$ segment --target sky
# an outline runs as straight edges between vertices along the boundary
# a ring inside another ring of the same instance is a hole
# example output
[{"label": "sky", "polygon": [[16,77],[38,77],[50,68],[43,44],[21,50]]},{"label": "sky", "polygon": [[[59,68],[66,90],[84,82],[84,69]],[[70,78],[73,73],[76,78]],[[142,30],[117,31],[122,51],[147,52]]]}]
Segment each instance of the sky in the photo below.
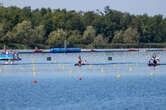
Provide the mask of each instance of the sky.
[{"label": "sky", "polygon": [[25,7],[26,6],[31,6],[32,9],[41,8],[46,8],[57,9],[57,8],[70,10],[83,11],[94,11],[98,8],[101,12],[103,10],[105,6],[110,6],[111,9],[113,9],[124,12],[128,12],[132,14],[138,15],[146,13],[147,14],[150,16],[153,16],[159,14],[164,15],[162,16],[166,17],[166,0],[0,0],[1,3],[5,6],[17,6],[21,8]]}]

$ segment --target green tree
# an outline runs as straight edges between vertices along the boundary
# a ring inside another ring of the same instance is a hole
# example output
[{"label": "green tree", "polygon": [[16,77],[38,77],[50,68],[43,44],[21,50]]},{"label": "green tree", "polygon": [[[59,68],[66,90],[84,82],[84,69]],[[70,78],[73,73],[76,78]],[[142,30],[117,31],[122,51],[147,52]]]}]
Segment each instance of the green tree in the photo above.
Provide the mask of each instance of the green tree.
[{"label": "green tree", "polygon": [[54,30],[59,29],[65,29],[65,24],[67,19],[66,16],[66,12],[67,14],[66,10],[64,10],[56,9],[58,10],[54,10],[52,17],[52,22],[54,29]]},{"label": "green tree", "polygon": [[52,14],[49,13],[45,15],[42,19],[41,24],[45,26],[44,27],[46,31],[45,37],[49,37],[48,36],[50,33],[51,32],[54,30],[53,22],[52,18]]},{"label": "green tree", "polygon": [[23,11],[23,15],[24,19],[30,20],[28,19],[30,19],[32,15],[31,11],[31,7],[27,6],[29,7],[25,7],[21,10]]},{"label": "green tree", "polygon": [[80,15],[74,11],[68,11],[70,12],[66,13],[66,17],[65,28],[67,30],[78,30],[83,31],[84,27],[83,23],[82,23]]},{"label": "green tree", "polygon": [[92,25],[94,19],[96,15],[96,13],[92,11],[89,11],[85,13],[84,14],[82,17],[82,21],[84,25],[84,27],[86,27]]},{"label": "green tree", "polygon": [[3,42],[3,39],[2,39],[5,34],[4,27],[2,23],[0,23],[0,41]]},{"label": "green tree", "polygon": [[126,43],[138,43],[139,41],[139,32],[138,34],[137,29],[134,29],[130,27],[125,31],[124,30],[123,38],[123,42]]},{"label": "green tree", "polygon": [[108,40],[104,39],[103,35],[100,34],[98,35],[97,36],[94,40],[93,44],[95,45],[95,49],[97,47],[101,47],[105,45],[106,43],[107,45],[107,41]]},{"label": "green tree", "polygon": [[75,31],[71,31],[71,33],[68,39],[68,47],[73,47],[78,45],[82,43],[82,36],[81,36],[79,31],[77,30],[73,30]]},{"label": "green tree", "polygon": [[161,39],[162,37],[162,42],[166,42],[166,27],[165,29],[166,25],[166,18],[162,20],[161,26],[161,30],[160,30],[162,34]]},{"label": "green tree", "polygon": [[38,26],[41,24],[42,24],[43,16],[41,14],[39,9],[34,10],[32,11],[32,15],[31,19],[32,25],[33,27]]},{"label": "green tree", "polygon": [[67,37],[67,33],[61,29],[58,29],[58,30],[51,32],[49,36],[48,37],[48,44],[52,47],[63,47],[64,45],[64,41]]},{"label": "green tree", "polygon": [[44,27],[44,25],[40,25],[40,26],[35,27],[34,31],[34,35],[35,43],[45,43],[43,42],[46,31]]},{"label": "green tree", "polygon": [[152,42],[162,42],[163,39],[161,38],[163,37],[162,34],[164,33],[161,32],[162,28],[162,24],[163,26],[162,22],[163,20],[162,15],[157,15],[151,18],[151,20],[152,32],[151,30],[152,38]]},{"label": "green tree", "polygon": [[140,35],[140,42],[147,43],[153,42],[152,41],[152,32],[151,34],[152,30],[152,27],[150,19],[151,20],[150,16],[149,18],[147,14],[145,14],[141,16],[137,16],[137,25]]},{"label": "green tree", "polygon": [[8,32],[7,36],[9,36],[7,37],[13,40],[13,42],[22,44],[33,45],[34,44],[34,40],[36,39],[33,38],[34,32],[33,28],[32,30],[32,25],[30,21],[23,21],[22,23],[18,23],[13,29],[12,32]]},{"label": "green tree", "polygon": [[5,33],[7,34],[2,37],[2,40],[6,46],[7,45],[10,43],[17,43],[15,41],[14,34],[15,33],[13,33],[9,31],[10,32]]},{"label": "green tree", "polygon": [[120,31],[116,31],[112,41],[112,43],[123,43],[123,35],[124,33],[121,29]]},{"label": "green tree", "polygon": [[88,26],[84,32],[83,35],[83,39],[84,43],[83,41],[84,44],[88,44],[92,43],[94,39],[96,36],[96,31],[92,26]]},{"label": "green tree", "polygon": [[[45,45],[47,48],[48,40],[51,46],[60,46],[63,44],[63,37],[50,37],[54,31],[55,36],[60,36],[57,34],[59,29],[64,29],[60,32],[62,33],[65,32],[67,37],[65,39],[69,39],[69,46],[73,47],[82,46],[93,47],[94,41],[97,42],[103,39],[108,39],[108,43],[136,43],[140,42],[147,43],[156,43],[166,42],[166,19],[162,15],[148,16],[147,14],[141,15],[132,15],[128,13],[125,13],[111,9],[109,6],[106,6],[103,11],[92,11],[82,12],[84,11],[77,12],[73,10],[69,11],[65,9],[58,9],[52,10],[48,8],[43,8],[39,9],[31,10],[31,7],[19,8],[15,6],[5,7],[0,5],[0,43],[11,44],[13,43],[17,45],[17,44],[28,45],[29,47],[33,47],[38,44]],[[53,43],[51,39],[56,39],[54,40],[59,42]],[[102,35],[102,37],[95,36],[97,35]],[[62,39],[60,42],[58,39]],[[48,38],[49,35],[49,40]]]},{"label": "green tree", "polygon": [[94,18],[92,22],[92,26],[95,28],[97,36],[99,34],[106,35],[107,31],[106,33],[105,27],[106,29],[106,25],[103,21],[105,20],[105,17],[103,16],[98,15],[94,16]]},{"label": "green tree", "polygon": [[123,14],[119,11],[114,10],[110,10],[109,13],[108,12],[105,16],[104,22],[106,26],[105,27],[105,31],[104,36],[108,37],[109,38],[109,42],[111,42],[113,38],[115,32],[122,29],[124,27],[121,26],[121,22],[122,20],[121,19],[123,18]]}]

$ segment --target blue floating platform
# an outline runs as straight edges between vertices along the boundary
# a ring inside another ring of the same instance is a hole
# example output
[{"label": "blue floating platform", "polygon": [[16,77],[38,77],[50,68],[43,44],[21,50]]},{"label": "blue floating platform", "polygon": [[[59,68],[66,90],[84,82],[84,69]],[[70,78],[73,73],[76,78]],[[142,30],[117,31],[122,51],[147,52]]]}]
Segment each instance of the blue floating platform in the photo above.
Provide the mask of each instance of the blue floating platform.
[{"label": "blue floating platform", "polygon": [[81,52],[81,49],[79,48],[51,48],[50,51],[52,53],[70,53],[77,52]]}]

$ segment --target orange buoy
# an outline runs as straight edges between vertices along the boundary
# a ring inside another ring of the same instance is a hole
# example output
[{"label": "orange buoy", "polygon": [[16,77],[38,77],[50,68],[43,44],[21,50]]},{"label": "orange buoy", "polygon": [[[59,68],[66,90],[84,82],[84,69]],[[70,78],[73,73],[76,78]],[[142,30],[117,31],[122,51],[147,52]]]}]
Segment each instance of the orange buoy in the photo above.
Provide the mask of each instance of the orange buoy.
[{"label": "orange buoy", "polygon": [[43,50],[39,49],[34,49],[33,52],[43,52]]},{"label": "orange buoy", "polygon": [[128,51],[137,51],[137,49],[128,49]]}]

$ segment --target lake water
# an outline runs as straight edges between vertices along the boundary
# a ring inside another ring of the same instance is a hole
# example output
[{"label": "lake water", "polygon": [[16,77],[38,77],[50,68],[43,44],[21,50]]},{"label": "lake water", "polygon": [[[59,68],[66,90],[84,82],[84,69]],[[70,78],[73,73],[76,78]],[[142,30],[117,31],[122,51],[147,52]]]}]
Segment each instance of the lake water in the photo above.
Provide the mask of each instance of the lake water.
[{"label": "lake water", "polygon": [[[8,65],[0,64],[0,110],[166,110],[166,52],[156,52],[160,59],[163,64],[157,67],[151,67],[147,66],[148,60],[152,54],[152,52],[145,52],[122,52],[78,53],[71,53],[63,54],[65,53],[53,54],[21,54],[22,61],[18,62],[12,65]],[[78,55],[81,55],[83,60],[87,60],[90,65],[86,65],[79,67],[73,65],[77,62]],[[47,61],[47,57],[52,57],[51,61]],[[111,55],[112,61],[107,60]],[[32,83],[35,79],[36,83]]]}]

